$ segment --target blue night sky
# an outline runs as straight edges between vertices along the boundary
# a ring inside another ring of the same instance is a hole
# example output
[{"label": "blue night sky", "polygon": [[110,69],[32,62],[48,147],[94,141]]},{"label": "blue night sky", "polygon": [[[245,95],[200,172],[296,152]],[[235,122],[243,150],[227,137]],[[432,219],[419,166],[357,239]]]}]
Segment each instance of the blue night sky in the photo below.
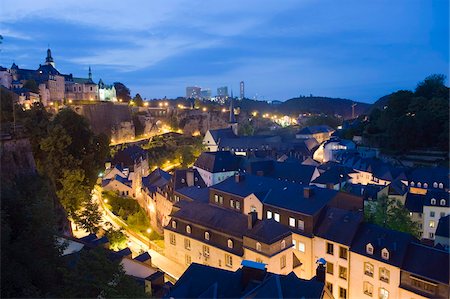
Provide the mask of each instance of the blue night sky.
[{"label": "blue night sky", "polygon": [[363,1],[359,0],[237,1],[132,1],[56,1],[42,0],[36,1],[2,0],[0,6],[0,33],[4,38],[0,54],[0,65],[10,67],[13,61],[23,68],[35,69],[44,61],[48,43],[52,51],[59,72],[87,77],[88,65],[92,67],[94,80],[102,79],[107,83],[119,81],[127,85],[135,95],[138,91],[143,97],[151,98],[184,96],[186,86],[195,85],[211,89],[214,96],[217,87],[228,86],[238,95],[239,81],[245,81],[247,97],[262,99],[284,100],[300,95],[316,95],[347,98],[370,103],[386,94],[399,89],[413,89],[418,81],[433,73],[449,74],[449,0],[389,0]]}]

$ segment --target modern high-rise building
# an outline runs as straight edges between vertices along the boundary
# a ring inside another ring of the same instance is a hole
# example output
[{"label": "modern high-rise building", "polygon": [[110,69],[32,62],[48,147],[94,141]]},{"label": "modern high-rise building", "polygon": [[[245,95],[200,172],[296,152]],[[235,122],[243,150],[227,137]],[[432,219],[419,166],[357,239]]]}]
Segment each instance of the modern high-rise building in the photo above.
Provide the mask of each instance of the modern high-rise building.
[{"label": "modern high-rise building", "polygon": [[226,86],[222,87],[217,88],[217,97],[224,98],[228,97],[228,87]]},{"label": "modern high-rise building", "polygon": [[211,96],[212,94],[210,89],[201,89],[200,95],[202,99],[209,100],[211,99]]},{"label": "modern high-rise building", "polygon": [[186,87],[186,98],[200,98],[201,94],[201,89],[200,87],[192,86],[190,87]]},{"label": "modern high-rise building", "polygon": [[240,99],[243,99],[245,96],[244,81],[241,81],[240,84]]}]

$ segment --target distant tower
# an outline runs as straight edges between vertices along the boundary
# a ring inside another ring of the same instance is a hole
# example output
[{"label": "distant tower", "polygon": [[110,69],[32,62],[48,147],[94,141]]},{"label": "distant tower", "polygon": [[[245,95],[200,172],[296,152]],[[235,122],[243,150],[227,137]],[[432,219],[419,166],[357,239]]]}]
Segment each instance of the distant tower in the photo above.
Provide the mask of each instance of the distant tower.
[{"label": "distant tower", "polygon": [[54,67],[55,67],[55,65],[54,61],[52,57],[50,48],[48,48],[47,52],[47,56],[45,62],[46,65],[50,65]]},{"label": "distant tower", "polygon": [[242,100],[244,98],[245,94],[244,85],[244,81],[241,81],[240,84],[240,99]]},{"label": "distant tower", "polygon": [[89,67],[88,77],[91,81],[92,79],[92,73],[90,65]]},{"label": "distant tower", "polygon": [[352,109],[352,119],[356,118],[355,117],[355,106],[358,104],[354,103],[351,105]]},{"label": "distant tower", "polygon": [[234,105],[233,92],[231,91],[230,107],[229,122],[230,126],[232,130],[235,135],[238,135],[238,124],[235,117],[234,110]]}]

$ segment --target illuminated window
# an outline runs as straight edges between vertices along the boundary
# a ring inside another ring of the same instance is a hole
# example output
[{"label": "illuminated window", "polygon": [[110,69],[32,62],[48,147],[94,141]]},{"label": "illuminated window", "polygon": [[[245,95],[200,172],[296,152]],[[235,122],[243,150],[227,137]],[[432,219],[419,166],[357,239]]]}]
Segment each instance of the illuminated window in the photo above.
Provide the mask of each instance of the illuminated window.
[{"label": "illuminated window", "polygon": [[370,243],[366,245],[366,251],[367,253],[372,255],[373,253],[374,247],[373,249],[372,243],[371,245]]},{"label": "illuminated window", "polygon": [[421,188],[422,186],[422,185],[419,181],[417,184],[417,187]]},{"label": "illuminated window", "polygon": [[381,252],[382,256],[383,259],[388,260],[389,258],[389,251],[385,248],[383,248]]},{"label": "illuminated window", "polygon": [[373,285],[370,283],[366,281],[364,281],[363,286],[363,290],[364,294],[368,295],[369,296],[373,296]]},{"label": "illuminated window", "polygon": [[298,229],[303,230],[304,230],[304,221],[302,220],[298,220]]},{"label": "illuminated window", "polygon": [[228,248],[233,248],[233,241],[230,239],[228,239],[227,244]]},{"label": "illuminated window", "polygon": [[443,183],[439,183],[439,188],[442,189],[443,189]]},{"label": "illuminated window", "polygon": [[256,249],[257,251],[261,251],[261,243],[257,242],[256,245]]},{"label": "illuminated window", "polygon": [[367,262],[365,262],[364,265],[364,274],[368,276],[373,277],[374,270],[374,266],[371,264]]},{"label": "illuminated window", "polygon": [[267,219],[271,219],[272,217],[272,212],[271,211],[267,211]]},{"label": "illuminated window", "polygon": [[423,186],[424,188],[428,188],[428,184],[426,183],[424,183]]},{"label": "illuminated window", "polygon": [[289,217],[289,224],[291,227],[295,227],[296,222],[295,218]]},{"label": "illuminated window", "polygon": [[379,293],[379,299],[387,299],[389,298],[389,294],[388,290],[384,289],[385,288],[380,288]]},{"label": "illuminated window", "polygon": [[239,210],[240,210],[240,202],[238,201],[236,201],[236,209]]},{"label": "illuminated window", "polygon": [[436,182],[434,182],[433,185],[434,188],[437,188],[438,187],[438,183]]},{"label": "illuminated window", "polygon": [[413,181],[412,183],[411,181],[410,186],[414,187],[415,185]]},{"label": "illuminated window", "polygon": [[286,243],[285,240],[282,240],[281,243],[281,249],[284,249],[286,247]]},{"label": "illuminated window", "polygon": [[210,240],[210,233],[209,232],[205,232],[204,235],[204,237],[206,240]]},{"label": "illuminated window", "polygon": [[225,256],[226,266],[231,267],[233,266],[232,256],[228,254],[225,254]]},{"label": "illuminated window", "polygon": [[390,275],[390,271],[385,268],[380,268],[379,271],[379,279],[384,282],[389,283]]},{"label": "illuminated window", "polygon": [[305,244],[301,242],[299,242],[298,250],[301,252],[305,252]]},{"label": "illuminated window", "polygon": [[347,268],[345,267],[339,266],[339,277],[345,280],[347,280]]},{"label": "illuminated window", "polygon": [[436,203],[436,199],[432,198],[430,201],[431,205],[435,205]]},{"label": "illuminated window", "polygon": [[443,206],[447,205],[446,204],[446,200],[445,199],[441,199],[440,201],[440,205]]},{"label": "illuminated window", "polygon": [[274,213],[274,220],[278,222],[280,222],[280,215],[278,213]]},{"label": "illuminated window", "polygon": [[230,200],[230,207],[233,208],[235,207],[234,202],[234,200]]},{"label": "illuminated window", "polygon": [[172,228],[176,229],[177,225],[176,221],[172,221]]},{"label": "illuminated window", "polygon": [[188,224],[186,227],[186,231],[189,235],[191,232],[191,228]]},{"label": "illuminated window", "polygon": [[435,228],[435,221],[434,220],[430,220],[429,225],[430,228]]}]

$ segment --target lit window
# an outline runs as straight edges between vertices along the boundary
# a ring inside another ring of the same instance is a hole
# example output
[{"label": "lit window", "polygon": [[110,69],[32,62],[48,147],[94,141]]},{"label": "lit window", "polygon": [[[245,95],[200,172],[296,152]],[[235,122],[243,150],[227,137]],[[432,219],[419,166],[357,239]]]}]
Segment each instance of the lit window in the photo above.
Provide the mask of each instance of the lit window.
[{"label": "lit window", "polygon": [[299,246],[298,247],[299,251],[304,252],[305,252],[305,244],[301,242],[299,242]]},{"label": "lit window", "polygon": [[189,235],[191,232],[191,228],[188,224],[188,226],[186,226],[186,231]]},{"label": "lit window", "polygon": [[204,235],[204,237],[206,240],[210,240],[210,233],[209,232],[205,232]]},{"label": "lit window", "polygon": [[326,250],[327,254],[333,255],[334,253],[334,245],[332,243],[328,243],[327,241],[326,246]]},{"label": "lit window", "polygon": [[436,199],[432,198],[430,202],[432,204],[430,205],[435,205],[436,203]]},{"label": "lit window", "polygon": [[412,183],[411,181],[410,186],[414,187],[415,185],[413,181]]},{"label": "lit window", "polygon": [[284,254],[282,257],[281,255],[280,262],[280,268],[282,269],[286,267],[286,257]]},{"label": "lit window", "polygon": [[440,205],[443,206],[447,205],[446,204],[446,200],[445,199],[441,199],[440,201]]},{"label": "lit window", "polygon": [[438,183],[436,182],[434,182],[433,185],[434,188],[437,188],[438,187]]},{"label": "lit window", "polygon": [[370,283],[366,281],[363,284],[363,290],[364,294],[368,295],[369,296],[373,296],[373,285]]},{"label": "lit window", "polygon": [[223,196],[219,196],[219,204],[222,205],[223,205]]},{"label": "lit window", "polygon": [[233,241],[230,239],[228,239],[227,244],[228,248],[233,248]]},{"label": "lit window", "polygon": [[296,240],[292,239],[293,248],[296,249]]},{"label": "lit window", "polygon": [[389,283],[390,275],[390,271],[385,268],[380,268],[379,271],[379,279],[384,282]]},{"label": "lit window", "polygon": [[296,220],[294,219],[296,218],[289,217],[289,224],[291,227],[295,227]]},{"label": "lit window", "polygon": [[261,243],[257,242],[256,245],[256,249],[257,251],[261,251]]},{"label": "lit window", "polygon": [[284,249],[286,247],[286,243],[285,240],[282,240],[281,243],[281,249]]},{"label": "lit window", "polygon": [[379,299],[387,299],[389,298],[389,294],[388,290],[384,289],[385,288],[380,288],[379,295]]},{"label": "lit window", "polygon": [[443,183],[439,183],[439,188],[442,189],[443,189]]},{"label": "lit window", "polygon": [[240,202],[238,201],[236,201],[236,209],[239,210],[240,210]]},{"label": "lit window", "polygon": [[424,188],[428,188],[428,184],[426,183],[424,183],[423,186]]},{"label": "lit window", "polygon": [[373,277],[374,270],[374,266],[372,264],[365,262],[364,265],[364,274],[368,276]]},{"label": "lit window", "polygon": [[189,250],[191,249],[190,240],[190,239],[185,238],[184,241],[184,245],[185,249]]},{"label": "lit window", "polygon": [[274,213],[274,220],[278,222],[280,222],[280,215],[278,213]]},{"label": "lit window", "polygon": [[216,195],[215,193],[214,198],[215,203],[218,203],[219,202],[219,198],[217,194]]},{"label": "lit window", "polygon": [[234,200],[230,200],[230,207],[232,208],[236,207],[234,205]]},{"label": "lit window", "polygon": [[267,219],[271,219],[272,217],[272,212],[271,211],[267,211]]},{"label": "lit window", "polygon": [[422,186],[422,185],[419,181],[417,184],[417,187],[421,188]]},{"label": "lit window", "polygon": [[177,225],[176,221],[172,221],[172,228],[176,229]]},{"label": "lit window", "polygon": [[334,273],[334,267],[333,263],[327,262],[326,265],[326,272],[331,275],[335,274]]},{"label": "lit window", "polygon": [[347,268],[345,267],[339,266],[339,277],[345,280],[347,280]]},{"label": "lit window", "polygon": [[366,245],[366,252],[369,254],[373,255],[373,251],[374,249],[372,245],[372,243],[371,245],[370,243]]},{"label": "lit window", "polygon": [[226,266],[231,267],[233,266],[232,256],[228,254],[225,254],[225,256]]},{"label": "lit window", "polygon": [[298,220],[298,229],[303,230],[304,230],[304,221],[302,220]]},{"label": "lit window", "polygon": [[434,220],[430,220],[429,225],[430,228],[435,228],[435,221]]}]

